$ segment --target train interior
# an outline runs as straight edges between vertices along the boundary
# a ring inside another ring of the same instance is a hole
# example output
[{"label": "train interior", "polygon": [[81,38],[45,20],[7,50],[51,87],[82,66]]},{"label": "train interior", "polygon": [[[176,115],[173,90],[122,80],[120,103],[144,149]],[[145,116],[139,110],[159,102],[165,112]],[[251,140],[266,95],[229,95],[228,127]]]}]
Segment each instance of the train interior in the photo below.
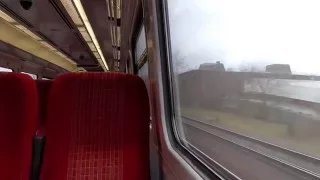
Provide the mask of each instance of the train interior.
[{"label": "train interior", "polygon": [[279,179],[283,180],[320,179],[320,145],[319,141],[320,113],[320,72],[319,68],[320,30],[320,3],[314,0],[258,0],[228,1],[206,0],[0,0],[0,165],[1,169],[0,180],[110,180],[210,179],[259,180]]},{"label": "train interior", "polygon": [[[149,102],[149,96],[145,85],[148,80],[148,71],[143,72],[142,79],[134,75],[146,61],[146,41],[144,31],[144,17],[142,0],[96,0],[92,1],[82,0],[2,0],[0,4],[0,44],[1,49],[0,68],[0,95],[1,141],[2,146],[0,155],[1,165],[6,170],[0,174],[0,178],[8,180],[37,179],[55,180],[60,179],[102,179],[163,179],[163,169],[159,139],[156,135],[155,124],[150,115],[152,108]],[[172,170],[171,163],[184,171],[189,172],[180,163],[185,163],[175,153],[176,158],[170,157],[166,170],[172,174],[167,177],[176,178]],[[143,44],[135,48],[138,37],[144,37],[138,42]],[[139,65],[134,62],[141,61]]]}]

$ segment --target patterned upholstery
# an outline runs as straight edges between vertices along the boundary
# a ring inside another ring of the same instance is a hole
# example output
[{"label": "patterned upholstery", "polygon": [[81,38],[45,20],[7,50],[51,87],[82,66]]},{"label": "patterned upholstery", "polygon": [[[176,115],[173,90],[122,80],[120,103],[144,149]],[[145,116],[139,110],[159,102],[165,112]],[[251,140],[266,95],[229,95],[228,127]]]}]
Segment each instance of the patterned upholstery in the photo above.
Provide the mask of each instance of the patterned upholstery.
[{"label": "patterned upholstery", "polygon": [[150,179],[149,168],[149,111],[148,96],[144,83],[139,77],[127,74],[117,73],[71,73],[59,76],[53,83],[49,96],[47,117],[46,140],[43,169],[41,176],[42,180],[82,180],[86,179],[95,180],[104,180],[108,179],[123,180],[143,180]]},{"label": "patterned upholstery", "polygon": [[38,94],[39,108],[39,124],[40,128],[43,128],[45,124],[47,101],[48,94],[51,87],[52,81],[50,80],[36,80]]},{"label": "patterned upholstery", "polygon": [[0,167],[2,171],[0,174],[0,180],[28,180],[31,163],[32,139],[36,131],[37,119],[37,96],[36,85],[33,79],[27,75],[16,73],[0,73],[0,145]]}]

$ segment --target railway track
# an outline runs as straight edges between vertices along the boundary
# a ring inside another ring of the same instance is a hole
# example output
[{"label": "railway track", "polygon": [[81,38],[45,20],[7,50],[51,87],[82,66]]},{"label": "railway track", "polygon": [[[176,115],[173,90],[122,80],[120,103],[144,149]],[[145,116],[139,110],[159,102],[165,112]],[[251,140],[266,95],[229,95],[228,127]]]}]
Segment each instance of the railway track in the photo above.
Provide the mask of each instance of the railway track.
[{"label": "railway track", "polygon": [[183,116],[183,121],[184,123],[192,126],[207,132],[222,140],[227,143],[232,143],[232,145],[236,146],[247,151],[247,152],[252,153],[260,158],[284,169],[289,172],[301,177],[303,179],[320,179],[320,159],[312,156],[295,151],[267,142],[254,138],[241,134],[235,132],[212,124],[206,123],[190,117]]}]

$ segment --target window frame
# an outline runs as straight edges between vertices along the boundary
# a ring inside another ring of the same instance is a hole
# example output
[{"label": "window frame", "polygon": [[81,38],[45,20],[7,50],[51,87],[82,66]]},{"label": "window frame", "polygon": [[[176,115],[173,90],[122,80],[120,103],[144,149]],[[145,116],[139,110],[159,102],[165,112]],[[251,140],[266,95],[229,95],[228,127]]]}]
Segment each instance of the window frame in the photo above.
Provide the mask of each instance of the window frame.
[{"label": "window frame", "polygon": [[132,48],[133,49],[132,54],[132,61],[131,59],[134,69],[134,74],[138,74],[138,72],[148,60],[147,57],[147,44],[143,52],[137,60],[136,57],[136,45],[140,34],[144,26],[145,35],[145,39],[147,38],[146,33],[145,27],[144,23],[143,18],[139,21],[138,28],[136,28],[135,35],[133,39]]},{"label": "window frame", "polygon": [[133,34],[131,44],[132,53],[131,54],[132,57],[131,60],[133,68],[133,73],[136,74],[137,74],[139,70],[144,64],[147,60],[146,58],[147,54],[147,43],[146,41],[146,46],[143,52],[140,57],[137,57],[140,59],[136,59],[136,45],[140,34],[144,26],[145,34],[145,39],[147,42],[147,39],[144,20],[144,8],[142,7],[144,4],[144,2],[141,2],[141,6],[137,7],[139,8],[138,11],[136,20],[137,24],[133,29]]},{"label": "window frame", "polygon": [[137,72],[143,67],[148,60],[147,57],[147,50],[145,49],[143,53],[139,59],[139,61],[137,65],[136,63],[137,68]]},{"label": "window frame", "polygon": [[183,157],[203,178],[216,179],[237,179],[237,177],[218,163],[197,149],[191,146],[187,147],[182,141],[177,130],[176,121],[176,115],[174,97],[175,91],[173,83],[174,79],[173,73],[171,47],[171,42],[169,24],[168,4],[167,0],[161,0],[156,2],[158,7],[158,28],[161,63],[162,80],[164,100],[165,118],[169,140],[175,151]]},{"label": "window frame", "polygon": [[[134,46],[134,61],[137,67],[141,67],[145,57],[147,56],[147,44],[145,47],[142,53],[138,58],[137,56],[138,60],[137,58],[136,60],[136,45],[140,36],[139,36],[142,32],[144,29],[145,39],[146,40],[146,33],[145,26],[143,22],[143,19],[139,25],[139,27],[137,33],[135,37]],[[148,42],[145,42],[145,43],[146,44]]]}]

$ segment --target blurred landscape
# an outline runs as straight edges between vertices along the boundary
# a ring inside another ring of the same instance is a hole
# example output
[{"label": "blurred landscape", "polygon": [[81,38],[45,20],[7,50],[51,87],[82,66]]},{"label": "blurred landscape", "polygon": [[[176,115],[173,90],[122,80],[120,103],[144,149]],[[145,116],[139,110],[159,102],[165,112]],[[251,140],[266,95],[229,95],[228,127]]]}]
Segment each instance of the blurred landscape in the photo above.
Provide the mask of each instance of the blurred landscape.
[{"label": "blurred landscape", "polygon": [[243,72],[221,71],[214,69],[202,69],[204,68],[181,73],[176,77],[178,85],[177,93],[179,93],[180,111],[183,116],[188,116],[208,123],[227,128],[239,133],[244,134],[286,147],[291,149],[315,156],[319,156],[320,152],[320,143],[319,139],[320,133],[320,81],[316,80],[310,80],[315,77],[301,76],[297,79],[290,74],[280,74],[264,72]]}]

